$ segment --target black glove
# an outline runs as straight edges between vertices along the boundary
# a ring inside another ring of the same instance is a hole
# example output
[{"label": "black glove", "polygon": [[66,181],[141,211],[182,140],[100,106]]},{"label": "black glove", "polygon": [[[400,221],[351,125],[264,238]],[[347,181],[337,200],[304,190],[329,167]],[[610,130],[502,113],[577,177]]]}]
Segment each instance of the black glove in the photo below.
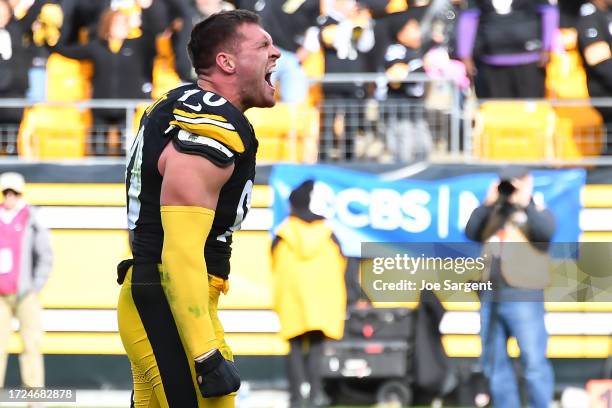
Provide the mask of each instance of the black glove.
[{"label": "black glove", "polygon": [[226,360],[222,355],[219,350],[215,350],[215,352],[201,362],[195,361],[195,367],[196,377],[201,393],[204,398],[217,397],[227,395],[238,390],[241,383],[239,374],[233,362]]}]

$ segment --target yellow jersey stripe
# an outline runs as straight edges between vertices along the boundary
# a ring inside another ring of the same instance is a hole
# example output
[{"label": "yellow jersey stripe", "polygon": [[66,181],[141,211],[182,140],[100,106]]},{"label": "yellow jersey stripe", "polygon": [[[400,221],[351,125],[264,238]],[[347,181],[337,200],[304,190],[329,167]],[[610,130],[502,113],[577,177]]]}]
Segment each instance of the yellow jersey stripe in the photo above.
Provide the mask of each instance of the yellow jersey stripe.
[{"label": "yellow jersey stripe", "polygon": [[179,117],[177,119],[170,122],[171,125],[175,125],[189,132],[197,135],[209,137],[222,143],[237,153],[242,153],[245,151],[245,147],[237,131],[227,129],[211,123],[193,123],[193,121],[186,121]]},{"label": "yellow jersey stripe", "polygon": [[187,112],[187,111],[176,108],[172,111],[174,115],[178,115],[190,118],[206,118],[221,122],[223,122],[227,123],[227,119],[225,117],[218,115],[203,113],[199,114],[201,113]]}]

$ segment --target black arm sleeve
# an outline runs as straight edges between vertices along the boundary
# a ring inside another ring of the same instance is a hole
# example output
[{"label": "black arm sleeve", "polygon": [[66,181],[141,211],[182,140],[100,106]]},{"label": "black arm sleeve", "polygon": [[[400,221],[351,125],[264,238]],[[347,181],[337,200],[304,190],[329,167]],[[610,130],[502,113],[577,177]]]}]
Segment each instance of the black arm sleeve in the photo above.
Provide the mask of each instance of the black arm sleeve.
[{"label": "black arm sleeve", "polygon": [[465,233],[468,239],[478,242],[482,242],[482,234],[492,212],[492,207],[488,206],[480,206],[474,210],[469,219],[465,229]]}]

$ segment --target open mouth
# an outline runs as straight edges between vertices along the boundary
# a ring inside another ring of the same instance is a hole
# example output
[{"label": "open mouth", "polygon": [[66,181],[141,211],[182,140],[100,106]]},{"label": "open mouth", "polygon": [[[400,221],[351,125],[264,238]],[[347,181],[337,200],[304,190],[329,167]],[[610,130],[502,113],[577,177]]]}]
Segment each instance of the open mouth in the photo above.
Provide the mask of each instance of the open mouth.
[{"label": "open mouth", "polygon": [[265,81],[268,85],[270,88],[275,89],[274,84],[273,86],[272,78],[271,78],[274,71],[273,67],[272,69],[269,69],[267,73],[266,73],[264,77]]}]

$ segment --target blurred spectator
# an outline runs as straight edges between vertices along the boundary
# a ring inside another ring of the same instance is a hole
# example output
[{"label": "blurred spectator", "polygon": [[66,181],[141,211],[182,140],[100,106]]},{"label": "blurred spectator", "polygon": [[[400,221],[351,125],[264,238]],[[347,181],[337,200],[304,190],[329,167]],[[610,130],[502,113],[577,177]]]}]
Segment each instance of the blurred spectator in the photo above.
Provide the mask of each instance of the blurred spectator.
[{"label": "blurred spectator", "polygon": [[[359,4],[368,9],[372,16],[373,20],[373,28],[376,41],[374,46],[371,51],[367,53],[365,70],[368,72],[380,72],[384,71],[384,55],[389,45],[395,42],[395,33],[391,32],[390,24],[395,14],[404,12],[408,9],[409,5],[407,0],[358,0]],[[419,7],[426,5],[427,1],[423,1],[415,5],[413,1],[410,1],[410,7]]]},{"label": "blurred spectator", "polygon": [[468,0],[468,7],[461,13],[458,23],[457,46],[456,55],[463,60],[469,74],[473,77],[478,70],[477,86],[476,90],[479,97],[501,98],[544,98],[545,67],[549,60],[553,35],[558,27],[559,15],[557,7],[545,0]]},{"label": "blurred spectator", "polygon": [[317,25],[317,19],[320,15],[320,0],[289,1],[261,0],[263,7],[260,12],[264,29],[271,35],[274,43],[281,52],[281,58],[277,61],[276,70],[272,78],[273,82],[280,82],[280,97],[282,102],[291,103],[305,103],[308,93],[308,80],[301,65],[311,51],[317,47],[307,45],[309,41],[305,38],[308,28]]},{"label": "blurred spectator", "polygon": [[110,7],[110,1],[98,0],[99,1],[79,0],[62,0],[61,5],[64,15],[64,21],[62,28],[61,41],[67,44],[85,42],[91,38],[95,38],[95,34],[100,16],[106,8]]},{"label": "blurred spectator", "polygon": [[163,0],[135,0],[133,4],[115,8],[129,16],[129,28],[128,39],[136,39],[141,38],[140,45],[143,58],[143,70],[146,82],[143,85],[143,90],[147,95],[151,92],[153,77],[152,78],[154,62],[157,53],[156,42],[156,37],[165,30],[168,24],[167,18],[166,14],[168,10]]},{"label": "blurred spectator", "polygon": [[311,212],[309,208],[314,182],[310,180],[304,182],[290,194],[291,214],[278,229],[272,245],[272,268],[274,283],[274,303],[281,325],[280,336],[289,341],[290,349],[288,360],[288,367],[290,391],[290,407],[302,407],[304,403],[317,407],[329,405],[329,399],[324,393],[319,364],[322,354],[323,341],[327,338],[338,340],[343,336],[346,311],[346,291],[344,277],[346,262],[340,251],[339,245],[332,231],[323,218]]},{"label": "blurred spectator", "polygon": [[61,44],[65,45],[84,44],[97,38],[100,28],[101,18],[105,11],[109,9],[120,11],[128,16],[129,26],[128,39],[143,38],[145,70],[149,75],[146,82],[152,83],[153,62],[156,56],[156,39],[170,24],[167,0],[98,0],[94,2],[87,0],[62,0],[61,6],[64,11],[65,21],[62,30]]},{"label": "blurred spectator", "polygon": [[40,222],[34,209],[27,204],[22,195],[25,187],[24,177],[17,173],[5,173],[0,176],[0,185],[4,199],[0,209],[0,293],[0,387],[4,387],[4,383],[7,361],[7,348],[10,335],[13,317],[18,318],[20,325],[20,333],[23,344],[23,351],[19,358],[22,387],[44,387],[44,364],[41,348],[43,331],[39,293],[45,284],[52,267],[52,253],[48,231]]},{"label": "blurred spectator", "polygon": [[[193,26],[199,21],[199,15],[192,1],[182,0],[164,0],[165,4],[167,17],[167,28],[163,35],[170,36],[174,57],[175,71],[183,82],[191,82],[195,81],[196,77],[189,58],[187,50],[187,46]],[[155,0],[158,2],[162,0]]]},{"label": "blurred spectator", "polygon": [[[28,85],[28,69],[30,62],[28,59],[28,53],[23,43],[23,32],[20,25],[13,17],[13,11],[8,1],[4,0],[0,0],[0,98],[24,98]],[[21,121],[23,109],[19,108],[0,108],[0,126],[7,125],[18,126]]]},{"label": "blurred spectator", "polygon": [[240,9],[246,9],[255,12],[259,12],[263,6],[264,1],[260,0],[234,0],[232,3],[234,4],[235,8]]},{"label": "blurred spectator", "polygon": [[28,67],[29,83],[28,97],[34,101],[41,101],[46,100],[46,65],[49,54],[47,47],[56,45],[59,41],[64,18],[59,0],[12,0],[15,18],[20,22],[24,35],[24,41],[29,50],[31,57],[31,66]]},{"label": "blurred spectator", "polygon": [[174,0],[170,0],[170,12],[174,16],[166,33],[170,35],[175,56],[175,65],[176,71],[183,82],[192,82],[196,80],[196,76],[186,51],[191,31],[194,25],[203,20],[212,14],[225,10],[230,10],[235,8],[232,4],[221,0],[194,0],[193,4],[190,2],[181,4]]},{"label": "blurred spectator", "polygon": [[456,25],[461,8],[462,0],[432,0],[426,8],[424,15],[421,22],[421,26],[424,48],[427,50],[435,46],[440,46],[445,48],[450,56],[454,56],[456,40],[455,35]]},{"label": "blurred spectator", "polygon": [[559,24],[561,28],[576,27],[580,9],[583,1],[569,0],[558,0],[558,4],[560,15],[560,24]]},{"label": "blurred spectator", "polygon": [[[592,0],[582,5],[580,9],[580,15],[577,24],[580,51],[583,58],[587,77],[588,92],[591,97],[612,97],[612,0]],[[598,108],[609,130],[612,129],[612,107]],[[612,144],[608,139],[608,152],[612,152],[610,148]]]},{"label": "blurred spectator", "polygon": [[[325,73],[351,73],[356,74],[364,72],[365,62],[365,54],[374,47],[374,35],[368,10],[359,6],[355,0],[336,0],[334,9],[329,9],[321,27],[321,43],[324,53]],[[364,111],[366,91],[362,83],[341,83],[331,84],[327,83],[322,86],[324,95],[322,143],[320,159],[350,159],[354,157],[355,153],[354,149],[359,130],[360,120],[360,112]]]},{"label": "blurred spectator", "polygon": [[[151,76],[150,70],[152,66],[151,62],[147,60],[149,45],[143,37],[128,39],[129,23],[128,16],[120,11],[108,10],[101,17],[98,34],[98,38],[84,45],[59,45],[53,49],[68,58],[92,61],[94,66],[93,81],[93,99],[141,99],[149,97],[150,89],[150,84],[148,80]],[[109,126],[123,128],[125,127],[126,114],[124,109],[100,109],[93,109],[94,127],[101,127],[106,130]],[[106,145],[102,143],[95,143],[96,153],[101,154],[106,154]]]},{"label": "blurred spectator", "polygon": [[[385,65],[387,76],[389,80],[387,96],[386,122],[389,130],[385,133],[388,150],[400,161],[423,160],[427,158],[432,146],[432,138],[425,117],[424,99],[426,86],[425,81],[413,82],[403,82],[412,73],[424,74],[420,22],[424,12],[420,7],[395,16],[391,23],[392,30],[396,33],[395,37],[396,41],[388,47],[385,56]],[[410,100],[414,102],[406,105],[406,100]],[[398,108],[401,103],[402,109]]]},{"label": "blurred spectator", "polygon": [[525,167],[505,167],[500,173],[499,182],[492,185],[483,205],[477,208],[470,217],[465,230],[466,236],[475,241],[486,243],[484,256],[488,261],[488,266],[483,273],[483,280],[492,282],[493,290],[481,292],[480,299],[482,353],[481,360],[485,374],[488,378],[494,406],[502,408],[513,408],[522,406],[517,382],[511,358],[507,355],[507,340],[514,335],[520,348],[520,359],[523,365],[529,400],[528,407],[548,408],[552,402],[554,383],[552,367],[546,356],[548,335],[545,327],[544,288],[550,280],[547,249],[555,230],[555,219],[551,212],[533,201],[533,178]]},{"label": "blurred spectator", "polygon": [[197,14],[194,18],[194,24],[202,20],[215,13],[222,11],[231,10],[235,7],[230,3],[226,1],[220,0],[194,0],[196,10]]}]

